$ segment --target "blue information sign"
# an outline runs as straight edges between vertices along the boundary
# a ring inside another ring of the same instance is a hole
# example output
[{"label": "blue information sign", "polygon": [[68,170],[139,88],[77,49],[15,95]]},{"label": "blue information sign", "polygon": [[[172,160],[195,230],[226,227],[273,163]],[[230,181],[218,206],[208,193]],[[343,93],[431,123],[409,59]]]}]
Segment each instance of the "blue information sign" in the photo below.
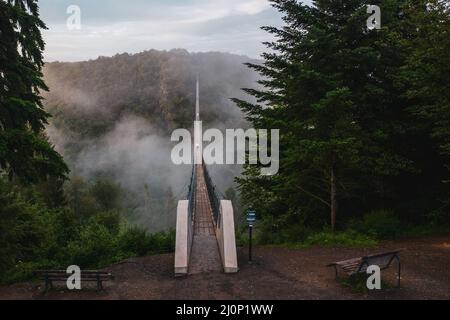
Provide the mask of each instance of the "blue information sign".
[{"label": "blue information sign", "polygon": [[247,212],[247,220],[249,227],[249,262],[252,263],[252,236],[254,224],[256,221],[256,211],[249,209]]},{"label": "blue information sign", "polygon": [[249,210],[247,213],[247,221],[249,225],[253,225],[256,221],[256,212],[253,210]]}]

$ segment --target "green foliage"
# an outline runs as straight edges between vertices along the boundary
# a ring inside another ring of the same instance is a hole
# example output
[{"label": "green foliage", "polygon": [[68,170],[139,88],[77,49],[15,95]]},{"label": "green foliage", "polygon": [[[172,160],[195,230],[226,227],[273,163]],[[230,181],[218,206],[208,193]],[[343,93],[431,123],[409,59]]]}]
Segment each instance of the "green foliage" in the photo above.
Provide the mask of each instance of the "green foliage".
[{"label": "green foliage", "polygon": [[370,213],[365,215],[361,220],[353,219],[349,224],[349,229],[354,230],[362,234],[365,234],[378,239],[390,239],[394,238],[400,234],[401,230],[401,222],[397,216],[391,211],[380,210],[378,211],[374,211]]},{"label": "green foliage", "polygon": [[[53,114],[52,125],[66,138],[64,147],[69,163],[75,160],[85,146],[83,142],[88,139],[97,139],[109,132],[124,118],[139,118],[150,124],[156,133],[170,134],[175,128],[191,128],[193,119],[193,107],[195,103],[195,76],[199,72],[201,80],[202,118],[205,122],[214,123],[218,118],[225,128],[240,127],[244,126],[241,114],[229,100],[232,92],[244,87],[253,86],[256,78],[255,74],[242,65],[249,61],[257,62],[246,57],[222,53],[190,53],[184,50],[159,51],[151,50],[134,55],[120,54],[109,58],[103,57],[85,62],[67,63],[55,62],[45,64],[45,79],[51,91],[45,94],[45,107]],[[96,97],[91,100],[84,97]]]},{"label": "green foliage", "polygon": [[148,254],[152,249],[151,243],[147,233],[143,230],[138,228],[131,228],[127,230],[127,231],[120,235],[120,251],[129,253],[132,256],[142,256]]},{"label": "green foliage", "polygon": [[22,203],[18,203],[17,198],[14,193],[9,190],[6,185],[0,179],[0,203],[2,204],[0,208],[0,280],[5,271],[14,266],[18,244],[17,242],[18,238],[14,230],[17,219],[17,210],[22,209]]},{"label": "green foliage", "polygon": [[118,259],[115,255],[117,254],[117,246],[114,235],[104,226],[96,223],[91,223],[81,229],[79,237],[76,241],[70,242],[67,247],[68,257],[69,261],[77,264],[82,268],[86,268],[91,267],[98,268]]},{"label": "green foliage", "polygon": [[176,233],[173,231],[165,233],[157,233],[151,236],[152,242],[151,240],[152,246],[152,248],[150,252],[154,254],[157,253],[167,253],[174,252],[175,250]]},{"label": "green foliage", "polygon": [[17,193],[17,187],[9,185],[0,179],[0,201],[2,204],[0,207],[0,227],[1,225],[0,242],[1,253],[0,258],[0,277],[18,261],[25,260],[32,260],[41,255],[51,240],[50,236],[46,231],[46,226],[45,224],[48,213],[44,211],[44,207],[38,203],[34,203],[37,199],[25,199],[21,194]]},{"label": "green foliage", "polygon": [[429,213],[427,217],[431,225],[437,227],[450,227],[449,223],[450,219],[450,200],[446,201],[444,206],[433,211]]},{"label": "green foliage", "polygon": [[68,196],[68,202],[75,213],[83,219],[88,219],[99,212],[120,212],[122,208],[122,202],[124,195],[123,191],[120,186],[105,178],[97,180],[90,186],[82,177],[73,177],[69,183],[68,181],[66,188]]},{"label": "green foliage", "polygon": [[[413,52],[406,61],[400,81],[407,89],[405,94],[411,103],[414,114],[424,121],[434,121],[431,130],[432,135],[445,155],[450,155],[450,85],[447,79],[450,72],[450,21],[448,9],[448,1],[442,0],[426,1],[427,10],[423,10],[425,4],[423,1],[411,2],[405,11],[411,18],[411,28],[412,40],[407,45],[413,47]],[[421,26],[415,29],[414,26]]]},{"label": "green foliage", "polygon": [[[353,292],[359,294],[368,294],[372,291],[368,289],[367,285],[367,281],[369,276],[363,273],[360,273],[355,275],[339,277],[338,282],[342,285],[348,288]],[[381,290],[389,290],[397,288],[394,284],[387,282],[382,278],[381,283]]]},{"label": "green foliage", "polygon": [[393,209],[398,217],[369,215],[359,228],[380,237],[393,237],[398,219],[411,221],[416,224],[429,222],[429,212],[438,212],[449,197],[448,187],[450,158],[448,153],[449,103],[449,84],[446,78],[449,73],[450,18],[444,1],[379,0],[374,3],[381,7],[383,18],[381,31],[366,30],[366,1],[358,0],[339,5],[331,1],[314,1],[312,6],[293,0],[272,0],[273,6],[284,15],[284,28],[266,27],[262,28],[276,37],[276,41],[266,43],[271,52],[263,54],[264,64],[247,64],[263,76],[260,90],[244,89],[258,101],[254,103],[238,99],[234,100],[255,128],[280,129],[280,171],[276,177],[260,177],[258,167],[246,166],[243,178],[237,178],[245,205],[254,207],[261,217],[279,230],[286,230],[289,224],[302,224],[311,229],[320,229],[327,226],[335,227],[335,218],[337,212],[337,227],[343,228],[348,220],[382,205]]},{"label": "green foliage", "polygon": [[279,245],[289,243],[303,243],[307,238],[311,231],[306,229],[302,224],[292,224],[284,228],[279,229],[275,229],[274,226],[269,224],[266,221],[259,225],[258,226],[256,234],[256,239],[259,244],[264,245],[272,244],[273,245]]},{"label": "green foliage", "polygon": [[[375,246],[377,243],[377,238],[370,234],[350,230],[339,232],[333,232],[330,230],[319,231],[305,228],[302,224],[292,224],[288,226],[277,229],[266,220],[256,226],[254,240],[257,245],[266,245],[285,246],[295,248],[303,248],[316,245],[323,246],[365,247]],[[237,234],[237,246],[248,246],[248,228],[242,228]]]},{"label": "green foliage", "polygon": [[3,276],[0,280],[0,283],[14,283],[22,281],[25,279],[29,279],[33,278],[35,270],[43,270],[47,269],[58,268],[55,262],[50,261],[28,262],[24,262],[20,261],[12,268],[7,270]]},{"label": "green foliage", "polygon": [[248,245],[249,241],[249,236],[248,229],[244,228],[243,228],[236,230],[236,243],[237,247],[243,247]]},{"label": "green foliage", "polygon": [[122,192],[119,186],[108,180],[97,180],[92,186],[89,190],[89,194],[94,197],[98,205],[100,211],[106,211],[116,209],[120,207]]},{"label": "green foliage", "polygon": [[[340,277],[338,278],[338,282],[342,285],[348,288],[355,293],[363,294],[364,293],[369,293],[370,291],[367,287],[367,283],[368,275],[364,274],[358,274],[348,277]],[[382,287],[385,288],[384,283],[383,283]]]},{"label": "green foliage", "polygon": [[42,78],[44,44],[41,34],[41,30],[46,28],[45,24],[40,20],[37,0],[23,1],[0,1],[0,48],[0,105],[1,109],[0,116],[0,170],[8,172],[10,178],[18,177],[26,183],[37,182],[50,176],[64,179],[69,171],[61,156],[54,149],[43,134],[44,128],[50,115],[44,111],[40,91],[48,90]]},{"label": "green foliage", "polygon": [[108,232],[113,236],[119,234],[121,226],[121,223],[122,219],[119,212],[115,211],[110,211],[108,212],[101,212],[93,216],[89,219],[88,224],[90,224],[105,227]]},{"label": "green foliage", "polygon": [[175,248],[175,232],[159,233],[154,234],[150,235],[142,229],[136,228],[130,228],[120,235],[120,243],[122,252],[127,253],[132,256],[140,256],[152,254],[157,254],[174,252]]},{"label": "green foliage", "polygon": [[[127,227],[119,211],[115,210],[105,211],[97,211],[100,207],[95,196],[89,216],[81,216],[73,210],[66,207],[63,201],[58,208],[49,209],[43,196],[35,188],[12,184],[0,179],[0,249],[0,282],[10,282],[19,281],[31,278],[34,270],[49,268],[63,269],[74,264],[86,269],[92,269],[104,267],[130,257],[140,256],[148,254],[165,253],[174,252],[175,236],[173,232],[149,235],[144,229]],[[84,190],[93,190],[87,185]],[[49,188],[54,191],[59,188]]]},{"label": "green foliage", "polygon": [[369,236],[352,231],[340,232],[336,233],[328,231],[310,235],[306,240],[304,244],[308,246],[314,245],[327,246],[335,246],[358,247],[369,247],[374,246],[378,243],[375,239]]},{"label": "green foliage", "polygon": [[401,231],[401,238],[414,238],[431,236],[436,235],[450,235],[450,226],[444,224],[442,225],[424,224],[426,225],[409,225],[402,227]]},{"label": "green foliage", "polygon": [[[444,0],[378,0],[369,4],[381,5],[383,14],[382,30],[366,31],[366,0],[347,1],[345,5],[331,1],[314,1],[312,7],[295,0],[272,0],[273,5],[284,15],[284,28],[263,27],[277,39],[267,45],[271,52],[264,54],[264,63],[253,62],[248,65],[262,76],[259,90],[245,89],[257,102],[252,103],[239,99],[234,99],[254,128],[281,129],[280,174],[272,177],[261,177],[259,167],[249,166],[238,181],[244,204],[240,202],[234,190],[228,190],[227,196],[234,201],[236,211],[242,213],[244,206],[253,206],[261,219],[255,235],[258,244],[370,246],[380,239],[448,231],[449,216],[450,146],[450,89],[448,79],[450,72],[450,17]],[[128,257],[174,251],[174,232],[149,235],[144,229],[124,227],[121,187],[106,179],[99,179],[91,183],[75,177],[62,189],[69,169],[42,132],[50,116],[44,109],[40,92],[48,90],[42,79],[44,45],[40,32],[46,26],[39,18],[37,0],[0,1],[0,174],[6,172],[12,183],[0,177],[0,281],[15,281],[30,277],[34,268],[58,268],[73,264],[86,268],[99,268]],[[49,109],[55,113],[54,126],[70,139],[66,147],[69,157],[75,158],[84,147],[78,142],[104,135],[124,116],[134,115],[159,124],[157,130],[167,132],[176,127],[186,127],[191,119],[193,68],[203,68],[204,104],[212,107],[203,115],[206,121],[214,120],[224,113],[227,91],[217,77],[223,74],[241,87],[253,82],[250,73],[240,73],[229,67],[242,59],[225,55],[209,54],[190,55],[183,51],[162,52],[150,51],[136,56],[124,55],[75,64],[52,63],[47,67],[48,79],[57,93],[46,96]],[[102,116],[92,118],[90,103],[60,101],[60,93],[67,87],[97,97]],[[162,212],[162,207],[173,208],[173,191],[167,190],[163,204],[153,204],[153,196],[146,186],[148,208]],[[349,232],[317,231],[329,227],[330,213],[334,216],[339,206],[337,227],[349,226]],[[238,243],[245,245],[248,231],[244,228],[238,235]],[[392,208],[394,213],[383,211],[369,211],[381,207]],[[412,225],[403,228],[399,221],[411,221]],[[228,124],[236,125],[235,117],[228,117]],[[150,224],[162,223],[154,215]],[[360,212],[371,212],[361,218]]]}]

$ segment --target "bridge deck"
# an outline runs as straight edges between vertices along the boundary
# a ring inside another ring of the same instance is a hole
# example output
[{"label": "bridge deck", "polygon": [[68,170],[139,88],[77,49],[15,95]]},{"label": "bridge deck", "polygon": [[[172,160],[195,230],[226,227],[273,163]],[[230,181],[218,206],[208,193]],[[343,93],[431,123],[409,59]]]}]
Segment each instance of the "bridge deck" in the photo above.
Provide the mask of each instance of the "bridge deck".
[{"label": "bridge deck", "polygon": [[222,265],[213,222],[212,210],[207,190],[203,167],[199,164],[197,167],[197,186],[195,210],[194,223],[194,237],[189,270],[189,274],[194,274],[216,272],[222,272]]}]

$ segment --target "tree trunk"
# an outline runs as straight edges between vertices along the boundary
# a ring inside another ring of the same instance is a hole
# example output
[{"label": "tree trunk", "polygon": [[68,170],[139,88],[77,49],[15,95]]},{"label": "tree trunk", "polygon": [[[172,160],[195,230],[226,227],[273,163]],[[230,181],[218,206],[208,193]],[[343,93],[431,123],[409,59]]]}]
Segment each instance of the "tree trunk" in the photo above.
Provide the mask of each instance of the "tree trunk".
[{"label": "tree trunk", "polygon": [[336,226],[337,205],[337,199],[336,194],[337,196],[336,177],[335,167],[334,163],[331,167],[331,177],[330,181],[331,191],[331,203],[330,201],[331,207],[331,227],[333,232],[335,232]]}]

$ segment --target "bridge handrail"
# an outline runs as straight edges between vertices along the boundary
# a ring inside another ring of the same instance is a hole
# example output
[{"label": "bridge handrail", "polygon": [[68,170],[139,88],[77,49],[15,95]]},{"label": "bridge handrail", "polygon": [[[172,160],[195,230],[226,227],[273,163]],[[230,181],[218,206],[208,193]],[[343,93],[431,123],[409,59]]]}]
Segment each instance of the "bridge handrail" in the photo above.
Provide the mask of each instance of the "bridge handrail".
[{"label": "bridge handrail", "polygon": [[214,220],[215,220],[216,225],[218,225],[220,221],[220,202],[221,198],[217,192],[217,188],[214,184],[207,168],[205,164],[203,164],[204,171],[206,184],[212,208]]},{"label": "bridge handrail", "polygon": [[197,169],[195,164],[194,163],[192,171],[191,180],[188,193],[189,206],[188,209],[189,215],[189,219],[192,221],[194,218],[194,213],[196,197],[197,176]]}]

